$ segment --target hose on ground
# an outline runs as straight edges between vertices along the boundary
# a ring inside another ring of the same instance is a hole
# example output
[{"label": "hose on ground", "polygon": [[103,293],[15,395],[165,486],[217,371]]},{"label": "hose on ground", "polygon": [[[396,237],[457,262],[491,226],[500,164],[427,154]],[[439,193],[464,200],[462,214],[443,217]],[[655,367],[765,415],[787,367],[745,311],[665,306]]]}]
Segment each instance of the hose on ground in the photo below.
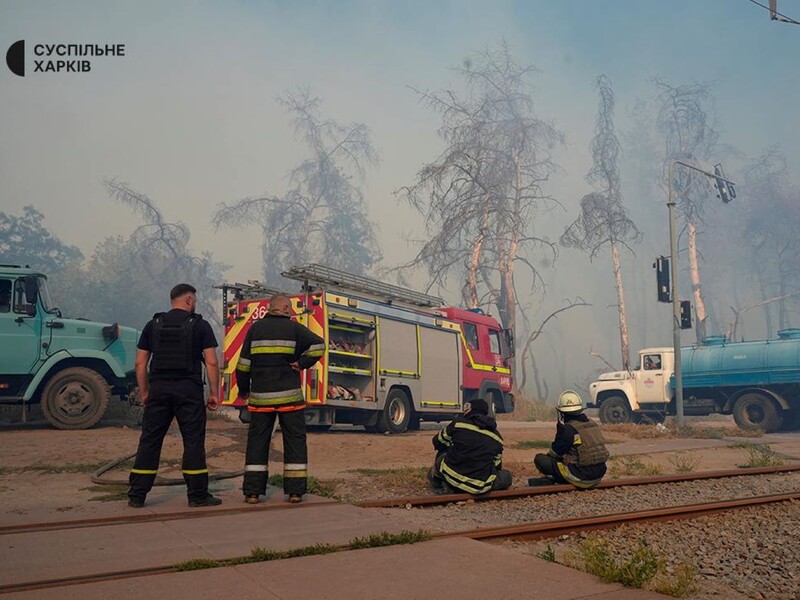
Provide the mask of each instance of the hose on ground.
[{"label": "hose on ground", "polygon": [[[91,481],[96,484],[103,485],[122,485],[126,486],[129,484],[128,480],[110,479],[103,478],[102,475],[118,466],[126,461],[136,457],[136,452],[114,460],[102,466],[93,473],[91,477]],[[221,472],[209,476],[209,481],[215,481],[238,477],[243,475],[244,470]],[[153,485],[160,486],[183,485],[185,482],[183,478],[165,478],[157,477]]]}]

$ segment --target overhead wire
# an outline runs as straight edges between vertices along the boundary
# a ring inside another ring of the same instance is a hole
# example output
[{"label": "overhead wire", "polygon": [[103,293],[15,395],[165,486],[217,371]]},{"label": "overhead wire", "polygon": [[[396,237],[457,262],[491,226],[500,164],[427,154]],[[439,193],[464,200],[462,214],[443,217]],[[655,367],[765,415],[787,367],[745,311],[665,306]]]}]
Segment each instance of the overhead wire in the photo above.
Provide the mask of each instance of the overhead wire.
[{"label": "overhead wire", "polygon": [[800,25],[800,21],[795,20],[773,9],[768,6],[761,3],[756,0],[747,0],[750,2],[769,11],[771,13],[781,18],[776,20],[792,24]]}]

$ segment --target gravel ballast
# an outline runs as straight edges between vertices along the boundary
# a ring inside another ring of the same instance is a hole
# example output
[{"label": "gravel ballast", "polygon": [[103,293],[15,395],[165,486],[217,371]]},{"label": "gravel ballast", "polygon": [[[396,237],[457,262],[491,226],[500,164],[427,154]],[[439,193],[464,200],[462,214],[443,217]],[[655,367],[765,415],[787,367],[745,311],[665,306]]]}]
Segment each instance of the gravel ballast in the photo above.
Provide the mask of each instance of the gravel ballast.
[{"label": "gravel ballast", "polygon": [[[740,509],[690,520],[630,525],[589,535],[600,535],[609,540],[615,552],[623,556],[642,540],[664,559],[668,573],[681,562],[695,567],[700,594],[692,598],[745,598],[789,600],[800,599],[800,501],[780,504]],[[403,513],[404,520],[417,527],[434,531],[454,531],[513,524],[602,515],[765,495],[788,493],[800,490],[800,474],[789,473],[757,476],[742,476],[724,479],[649,485],[544,495],[504,501],[462,502],[452,505],[427,508],[373,509],[383,514]],[[549,541],[531,543],[507,542],[511,546],[536,555],[550,543],[556,552],[556,561],[570,563],[569,557],[588,535],[584,533]]]}]

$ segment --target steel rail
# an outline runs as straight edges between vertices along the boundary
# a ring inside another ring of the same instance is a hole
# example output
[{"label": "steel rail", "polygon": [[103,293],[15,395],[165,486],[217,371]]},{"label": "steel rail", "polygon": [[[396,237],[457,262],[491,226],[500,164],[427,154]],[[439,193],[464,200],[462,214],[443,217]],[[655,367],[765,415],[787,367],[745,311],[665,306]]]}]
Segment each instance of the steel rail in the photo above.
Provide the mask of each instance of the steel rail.
[{"label": "steel rail", "polygon": [[[486,501],[521,498],[546,494],[562,493],[576,491],[572,485],[558,485],[518,488],[507,490],[490,492],[476,496],[465,493],[430,496],[408,497],[360,502],[355,505],[364,508],[387,508],[443,505],[456,502],[472,500],[481,502]],[[607,489],[620,487],[707,480],[743,476],[755,476],[782,473],[800,472],[800,465],[785,465],[785,466],[742,469],[720,470],[689,474],[676,474],[603,481],[593,489]]]},{"label": "steel rail", "polygon": [[111,516],[68,521],[62,521],[31,523],[24,523],[0,527],[0,535],[37,532],[131,524],[201,518],[243,513],[254,511],[289,510],[332,505],[342,505],[339,500],[308,501],[298,504],[266,504],[250,505],[208,510],[201,510],[195,509],[184,511]]},{"label": "steel rail", "polygon": [[[294,509],[317,506],[337,505],[341,502],[334,500],[322,500],[297,504],[264,504],[205,510],[193,510],[164,513],[153,513],[122,515],[65,521],[29,523],[0,526],[0,535],[116,525],[210,517],[218,515],[245,513],[249,511]],[[433,506],[469,500],[483,501],[513,499],[539,495],[575,491],[571,485],[551,485],[551,486],[520,488],[495,492],[477,496],[462,494],[400,498],[361,502],[354,505],[364,508],[388,508],[414,506]],[[605,489],[618,487],[702,480],[738,476],[755,476],[800,471],[800,465],[788,465],[786,466],[712,471],[685,475],[667,475],[602,482],[596,489]]]},{"label": "steel rail", "polygon": [[671,507],[634,512],[603,515],[599,516],[513,525],[454,532],[435,536],[436,537],[466,537],[477,540],[486,540],[514,538],[519,539],[536,539],[549,538],[581,531],[615,528],[624,524],[690,519],[735,509],[796,500],[800,500],[800,491],[788,493],[745,498]]},{"label": "steel rail", "polygon": [[[543,539],[581,531],[607,529],[628,524],[688,519],[743,508],[800,499],[800,491],[790,493],[743,498],[625,513],[610,514],[590,517],[520,524],[516,525],[437,533],[433,534],[434,539],[464,537],[480,541],[490,541],[502,539]],[[0,585],[1,594],[67,586],[178,572],[175,566],[159,566],[117,571]],[[221,559],[222,565],[235,563],[236,558]],[[348,545],[340,545],[340,551],[349,549]]]}]

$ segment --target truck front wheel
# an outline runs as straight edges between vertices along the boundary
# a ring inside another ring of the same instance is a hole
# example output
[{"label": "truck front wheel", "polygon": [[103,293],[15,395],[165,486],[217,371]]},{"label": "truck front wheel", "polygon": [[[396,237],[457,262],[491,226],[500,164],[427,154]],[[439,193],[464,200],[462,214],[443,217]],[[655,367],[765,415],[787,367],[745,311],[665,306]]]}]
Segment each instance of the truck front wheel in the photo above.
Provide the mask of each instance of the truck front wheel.
[{"label": "truck front wheel", "polygon": [[767,433],[771,433],[779,430],[782,423],[782,413],[771,398],[759,393],[753,392],[742,395],[735,403],[733,409],[734,420],[740,428],[749,430],[760,429]]},{"label": "truck front wheel", "polygon": [[107,410],[110,396],[110,387],[102,376],[91,369],[79,367],[71,367],[58,372],[49,381],[42,392],[41,401],[42,411],[48,422],[58,429],[68,430],[87,429],[99,422]]},{"label": "truck front wheel", "polygon": [[633,420],[632,412],[626,399],[619,396],[612,396],[605,399],[600,405],[599,414],[601,422],[605,424],[619,424],[628,423]]}]

